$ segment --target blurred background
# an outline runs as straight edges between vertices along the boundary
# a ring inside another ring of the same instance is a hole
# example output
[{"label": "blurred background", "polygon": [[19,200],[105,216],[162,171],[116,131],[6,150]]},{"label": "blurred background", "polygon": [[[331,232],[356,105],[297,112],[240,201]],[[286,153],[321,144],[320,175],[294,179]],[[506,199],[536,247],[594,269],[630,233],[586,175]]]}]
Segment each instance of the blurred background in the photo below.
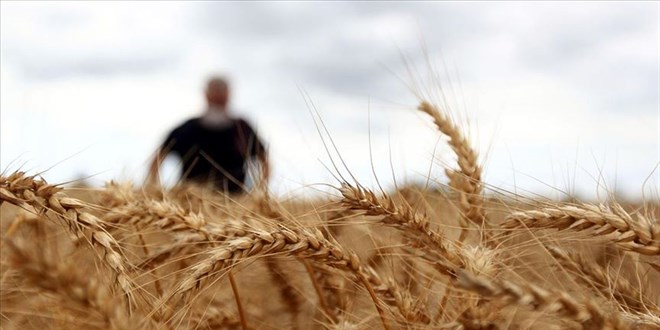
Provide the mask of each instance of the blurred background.
[{"label": "blurred background", "polygon": [[[660,150],[660,6],[658,2],[630,3],[400,3],[392,2],[336,3],[142,2],[1,2],[1,135],[0,166],[3,171],[21,169],[33,172],[47,170],[43,176],[53,184],[83,177],[96,186],[110,179],[142,181],[146,173],[148,161],[169,131],[183,120],[201,114],[204,107],[203,86],[210,74],[225,74],[232,81],[232,112],[252,122],[270,148],[274,172],[271,187],[278,194],[300,191],[303,186],[324,189],[319,183],[337,183],[325,166],[332,167],[313,119],[317,111],[351,172],[366,186],[375,184],[372,166],[382,184],[392,187],[393,182],[424,182],[428,175],[444,183],[440,164],[453,164],[453,156],[427,117],[414,110],[418,102],[414,92],[439,91],[438,83],[429,79],[432,64],[455,118],[466,126],[484,156],[486,183],[516,193],[561,197],[564,192],[594,199],[608,189],[630,199],[658,197]],[[164,176],[173,183],[176,161],[169,161]]]}]

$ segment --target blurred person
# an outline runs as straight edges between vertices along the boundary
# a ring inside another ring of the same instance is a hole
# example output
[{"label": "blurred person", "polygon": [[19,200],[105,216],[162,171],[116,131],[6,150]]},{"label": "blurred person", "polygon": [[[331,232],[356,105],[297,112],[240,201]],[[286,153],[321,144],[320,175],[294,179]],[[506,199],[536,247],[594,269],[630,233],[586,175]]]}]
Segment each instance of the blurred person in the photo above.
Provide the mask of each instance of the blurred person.
[{"label": "blurred person", "polygon": [[207,108],[202,116],[190,119],[171,131],[157,152],[151,164],[148,179],[151,183],[159,179],[159,169],[162,161],[169,153],[174,153],[181,159],[183,167],[182,180],[212,185],[217,189],[230,193],[239,193],[245,191],[245,183],[249,164],[251,160],[257,160],[261,170],[260,182],[266,184],[270,173],[267,153],[257,134],[247,122],[241,118],[233,117],[228,109],[230,94],[229,84],[225,79],[218,77],[213,77],[207,81],[205,93]]}]

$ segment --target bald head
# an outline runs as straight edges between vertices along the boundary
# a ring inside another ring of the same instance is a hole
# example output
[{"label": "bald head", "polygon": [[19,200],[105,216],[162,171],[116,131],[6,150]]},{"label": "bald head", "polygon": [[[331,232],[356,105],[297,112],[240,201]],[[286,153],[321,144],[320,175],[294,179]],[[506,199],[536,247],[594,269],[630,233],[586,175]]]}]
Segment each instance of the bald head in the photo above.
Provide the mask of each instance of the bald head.
[{"label": "bald head", "polygon": [[210,107],[225,108],[229,100],[229,86],[227,82],[224,78],[218,77],[213,77],[208,80],[205,92],[207,102]]}]

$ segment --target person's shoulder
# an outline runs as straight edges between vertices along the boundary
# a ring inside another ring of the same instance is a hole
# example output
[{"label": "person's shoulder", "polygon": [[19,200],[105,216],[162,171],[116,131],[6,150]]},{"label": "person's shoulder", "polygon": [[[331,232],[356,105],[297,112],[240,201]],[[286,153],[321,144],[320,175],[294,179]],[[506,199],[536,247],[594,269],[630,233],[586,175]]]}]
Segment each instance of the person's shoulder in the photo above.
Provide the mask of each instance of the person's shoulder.
[{"label": "person's shoulder", "polygon": [[199,117],[194,117],[186,120],[182,123],[173,129],[173,131],[184,131],[197,128],[200,124],[199,123]]},{"label": "person's shoulder", "polygon": [[180,126],[184,127],[195,126],[199,126],[200,124],[200,117],[193,117],[183,122],[184,123]]},{"label": "person's shoulder", "polygon": [[198,118],[191,118],[186,120],[182,123],[172,129],[168,135],[168,139],[177,139],[181,140],[188,136],[198,129],[199,125],[199,121]]},{"label": "person's shoulder", "polygon": [[243,128],[247,128],[251,130],[252,130],[252,127],[248,121],[243,118],[239,117],[234,117],[233,120],[236,126]]}]

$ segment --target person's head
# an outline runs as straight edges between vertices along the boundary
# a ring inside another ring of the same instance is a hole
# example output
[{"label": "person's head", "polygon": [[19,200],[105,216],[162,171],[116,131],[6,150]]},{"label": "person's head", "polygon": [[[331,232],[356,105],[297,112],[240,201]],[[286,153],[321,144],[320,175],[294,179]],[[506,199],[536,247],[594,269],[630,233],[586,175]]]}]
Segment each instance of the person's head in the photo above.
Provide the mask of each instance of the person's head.
[{"label": "person's head", "polygon": [[225,108],[229,100],[229,86],[227,82],[224,78],[218,77],[217,76],[209,79],[207,83],[205,93],[208,105],[211,106],[221,108]]}]

